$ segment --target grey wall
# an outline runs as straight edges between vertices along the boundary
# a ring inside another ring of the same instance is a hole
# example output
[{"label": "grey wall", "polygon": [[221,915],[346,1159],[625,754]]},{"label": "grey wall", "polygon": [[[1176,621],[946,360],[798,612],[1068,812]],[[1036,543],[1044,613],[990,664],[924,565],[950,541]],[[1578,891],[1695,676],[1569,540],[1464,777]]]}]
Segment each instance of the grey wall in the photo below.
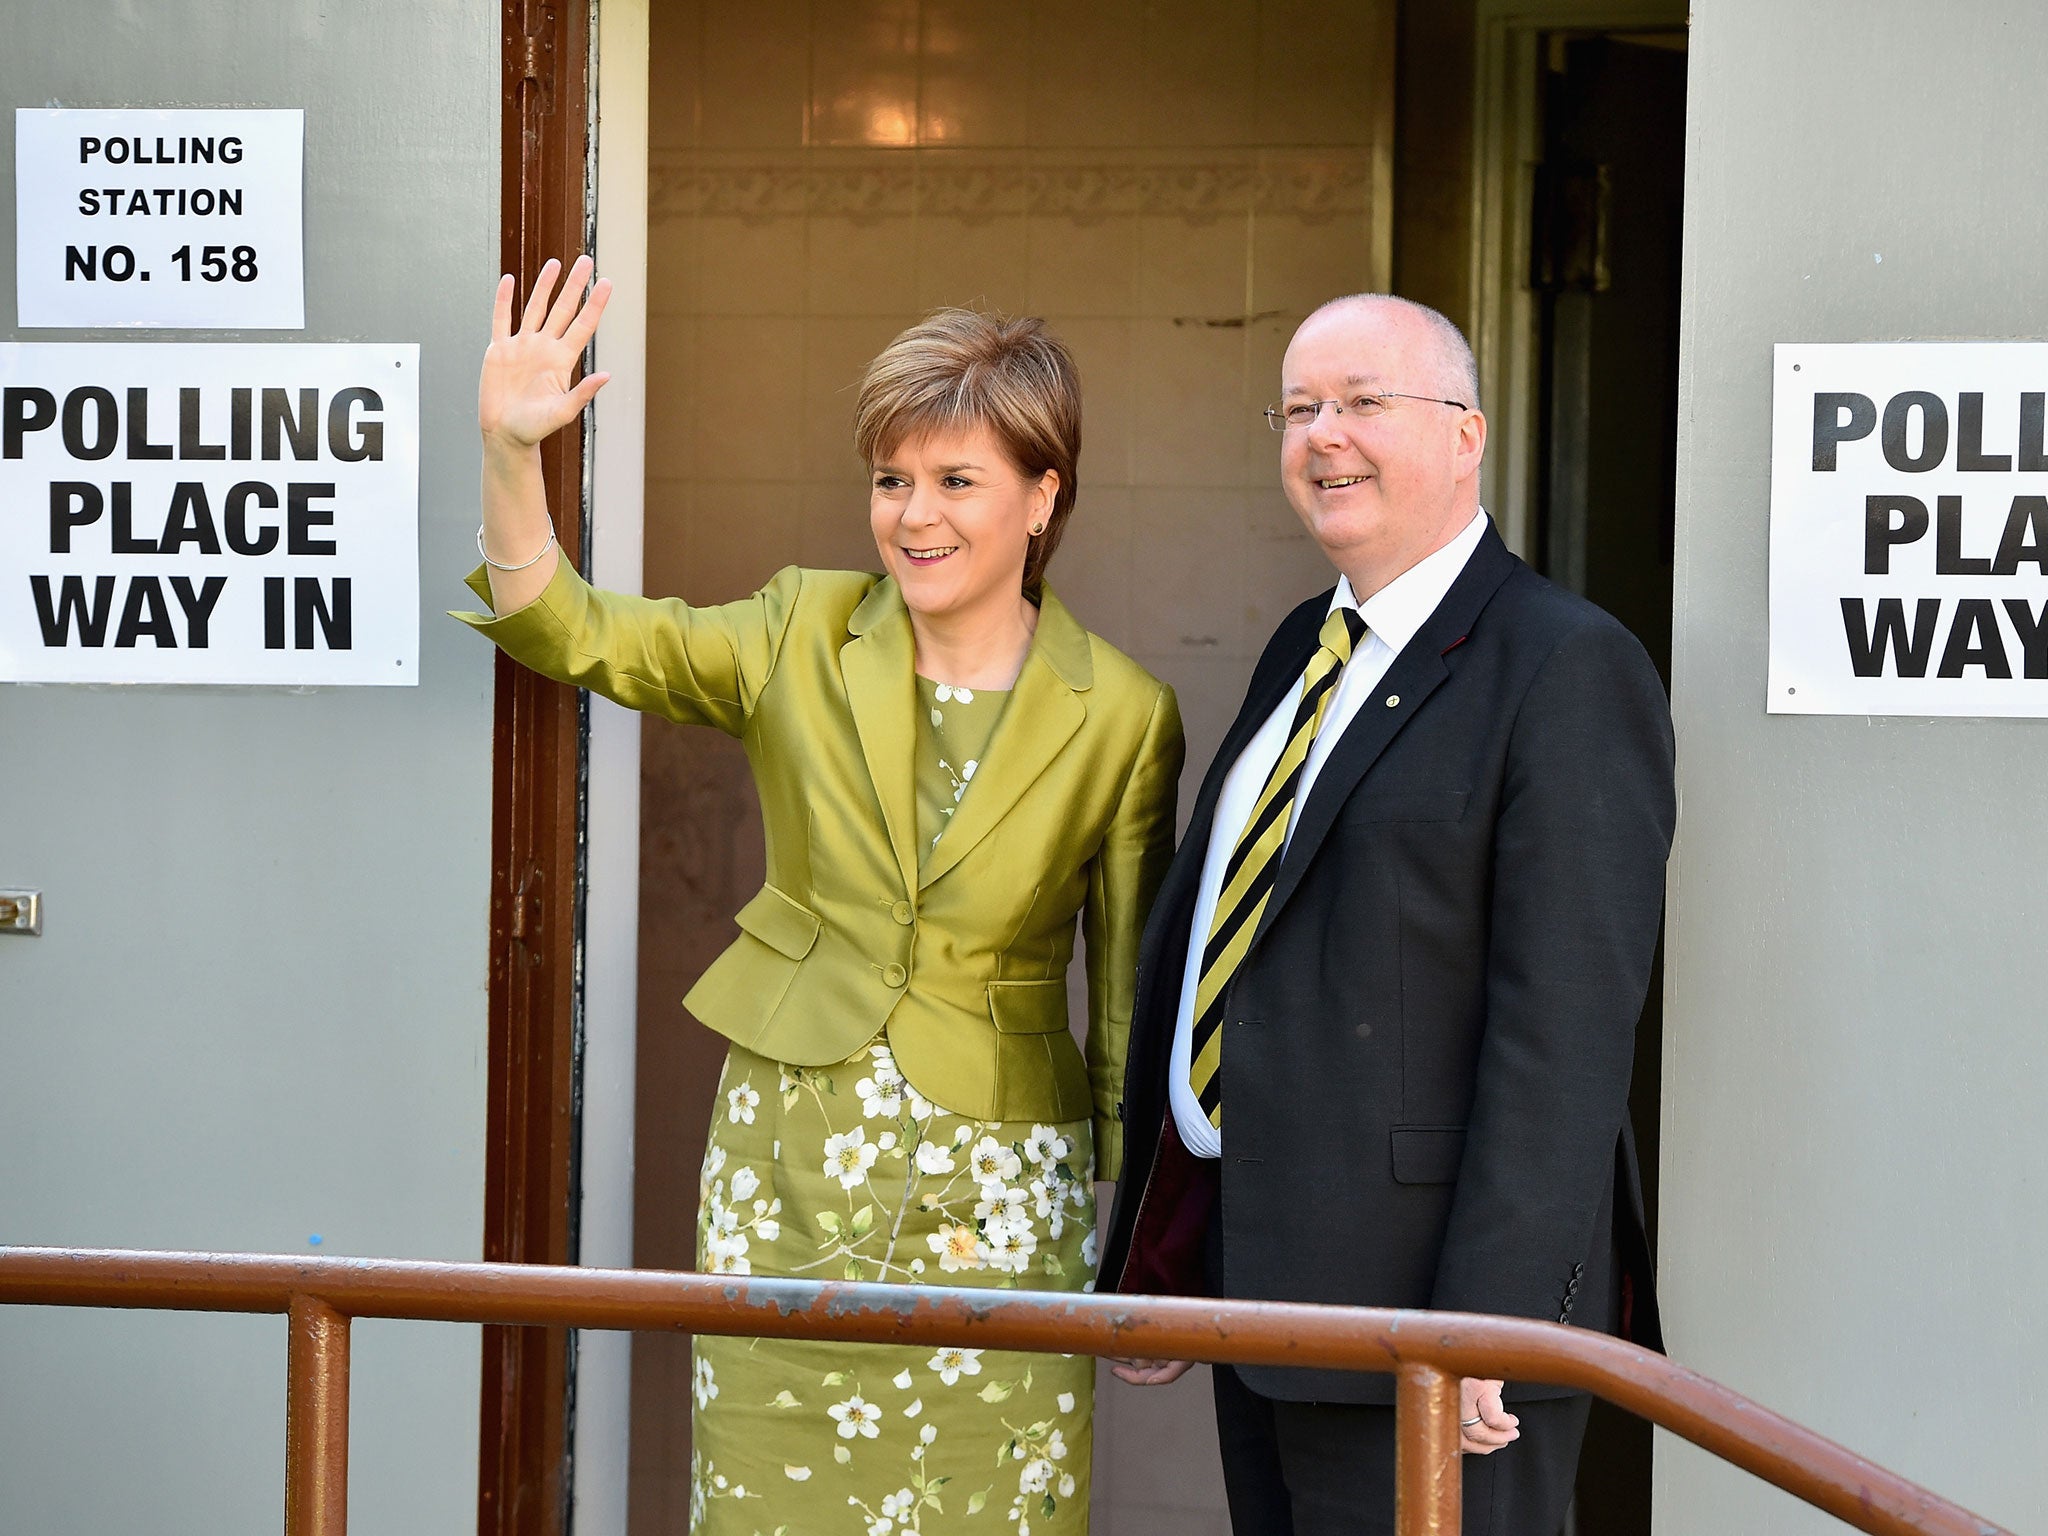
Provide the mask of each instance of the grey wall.
[{"label": "grey wall", "polygon": [[[1935,6],[1892,0],[1698,0],[1691,55],[1674,669],[1682,806],[1669,916],[1661,1261],[1673,1354],[2017,1531],[2048,1528],[2048,1458],[2041,1454],[2048,1342],[2039,1302],[2048,1260],[2048,1068],[2040,962],[2048,862],[2048,722],[1766,717],[1764,702],[1772,342],[2048,335],[2048,208],[2034,192],[2048,132],[2048,15],[2032,0],[1979,0]],[[1842,1527],[1666,1438],[1656,1468],[1660,1535],[1837,1531]]]},{"label": "grey wall", "polygon": [[[490,731],[489,650],[438,613],[459,603],[475,516],[474,390],[497,248],[497,7],[482,0],[424,6],[390,0],[73,0],[9,9],[0,63],[0,322],[13,320],[13,108],[20,106],[303,106],[306,110],[307,331],[248,339],[422,342],[422,686],[413,689],[237,690],[0,687],[0,881],[46,892],[45,936],[0,940],[0,1242],[477,1258],[481,1241]],[[217,1536],[280,1527],[285,1333],[281,1319],[0,1310],[0,1531]],[[354,1531],[463,1531],[474,1523],[478,1347],[474,1329],[369,1323],[355,1330]],[[90,339],[7,330],[0,339]]]}]

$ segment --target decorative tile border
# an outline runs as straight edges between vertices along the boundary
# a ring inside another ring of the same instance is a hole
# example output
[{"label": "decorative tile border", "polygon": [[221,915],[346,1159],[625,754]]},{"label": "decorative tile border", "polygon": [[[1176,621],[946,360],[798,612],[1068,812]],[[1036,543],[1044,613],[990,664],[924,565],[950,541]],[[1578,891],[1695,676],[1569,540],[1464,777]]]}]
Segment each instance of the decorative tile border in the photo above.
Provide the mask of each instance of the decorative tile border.
[{"label": "decorative tile border", "polygon": [[1025,215],[1089,218],[1140,214],[1205,219],[1250,213],[1319,217],[1363,215],[1370,211],[1374,158],[1369,151],[1311,150],[1108,160],[1015,155],[968,158],[956,152],[904,151],[850,155],[821,151],[784,157],[740,159],[686,151],[657,154],[650,167],[650,217],[656,222],[706,215],[768,218],[805,214],[874,218],[920,214],[962,218]]}]

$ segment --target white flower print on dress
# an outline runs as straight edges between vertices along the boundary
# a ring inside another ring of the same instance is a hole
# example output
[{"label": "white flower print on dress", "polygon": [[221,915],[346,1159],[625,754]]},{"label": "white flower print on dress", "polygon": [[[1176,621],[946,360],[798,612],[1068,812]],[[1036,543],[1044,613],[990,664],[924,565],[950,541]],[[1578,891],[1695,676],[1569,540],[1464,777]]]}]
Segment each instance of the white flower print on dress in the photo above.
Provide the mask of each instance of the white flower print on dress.
[{"label": "white flower print on dress", "polygon": [[693,1366],[693,1393],[696,1406],[700,1411],[719,1395],[714,1369],[710,1360],[700,1355],[695,1360]]},{"label": "white flower print on dress", "polygon": [[700,1203],[709,1199],[715,1181],[726,1164],[726,1154],[724,1148],[714,1145],[708,1151],[700,1171]]},{"label": "white flower print on dress", "polygon": [[935,686],[935,697],[941,702],[957,701],[966,704],[972,703],[974,698],[972,690],[968,688],[940,683]]},{"label": "white flower print on dress", "polygon": [[752,1086],[750,1081],[746,1081],[728,1091],[728,1120],[734,1123],[753,1124],[756,1117],[756,1110],[760,1102],[760,1095]]},{"label": "white flower print on dress", "polygon": [[928,1361],[929,1368],[939,1373],[942,1383],[947,1386],[956,1385],[961,1375],[980,1375],[982,1370],[980,1358],[984,1350],[947,1346],[941,1346]]},{"label": "white flower print on dress", "polygon": [[941,1223],[939,1231],[930,1235],[927,1241],[933,1252],[939,1256],[941,1271],[950,1272],[984,1267],[985,1262],[976,1228],[968,1224]]},{"label": "white flower print on dress", "polygon": [[1034,1126],[1024,1145],[1024,1155],[1040,1168],[1051,1169],[1071,1151],[1069,1143],[1052,1127],[1040,1124]]},{"label": "white flower print on dress", "polygon": [[828,1415],[837,1422],[839,1437],[850,1440],[860,1435],[873,1440],[879,1436],[880,1410],[856,1394],[844,1401],[827,1408]]},{"label": "white flower print on dress", "polygon": [[707,1237],[705,1248],[707,1270],[712,1273],[747,1275],[751,1273],[751,1263],[746,1256],[750,1239],[743,1233],[725,1235],[714,1233]]},{"label": "white flower print on dress", "polygon": [[974,1207],[974,1215],[985,1223],[984,1230],[990,1230],[996,1222],[1011,1223],[1021,1222],[1028,1226],[1027,1192],[1020,1188],[1007,1188],[991,1183],[982,1185],[982,1197]]},{"label": "white flower print on dress", "polygon": [[843,1189],[850,1190],[863,1181],[879,1156],[878,1148],[866,1142],[864,1129],[857,1126],[848,1132],[828,1137],[825,1146],[824,1170],[827,1176],[837,1178]]},{"label": "white flower print on dress", "polygon": [[987,1251],[987,1262],[995,1269],[1014,1274],[1023,1274],[1037,1248],[1037,1236],[1026,1223],[992,1223],[985,1233],[983,1246]]},{"label": "white flower print on dress", "polygon": [[1006,1185],[1021,1172],[1021,1160],[1014,1151],[998,1142],[992,1136],[984,1136],[974,1147],[970,1155],[970,1171],[975,1181],[985,1187],[991,1184]]},{"label": "white flower print on dress", "polygon": [[904,1102],[904,1086],[900,1077],[886,1078],[878,1071],[875,1077],[863,1077],[855,1084],[855,1091],[862,1104],[865,1116],[894,1119],[901,1115]]},{"label": "white flower print on dress", "polygon": [[[933,1105],[912,1089],[884,1036],[878,1035],[844,1064],[784,1068],[735,1053],[714,1135],[726,1143],[716,1164],[708,1154],[698,1250],[705,1271],[1013,1287],[1045,1284],[1078,1292],[1087,1277],[1078,1262],[1095,1201],[1085,1179],[1090,1125],[986,1120]],[[715,1377],[693,1370],[691,1407],[703,1432],[705,1520],[699,1536],[737,1536],[774,1530],[777,1521],[749,1522],[747,1505],[786,1500],[790,1536],[813,1529],[821,1536],[931,1536],[961,1520],[991,1536],[1052,1536],[1086,1519],[1086,1358],[1046,1363],[1033,1392],[1031,1360],[1000,1351],[904,1349],[856,1372],[825,1352],[793,1376],[710,1338]],[[770,1443],[731,1409],[787,1408]],[[753,1123],[733,1119],[734,1086],[761,1089]],[[746,1480],[744,1495],[713,1480],[720,1473]],[[988,1459],[1000,1454],[1003,1467],[990,1487]],[[959,730],[963,712],[949,703],[947,725]],[[1074,1442],[1053,1441],[1054,1423],[1074,1433]],[[777,1217],[783,1203],[793,1207],[787,1232]]]},{"label": "white flower print on dress", "polygon": [[1056,1186],[1051,1189],[1043,1189],[1041,1181],[1034,1181],[1032,1187],[1037,1214],[1047,1221],[1047,1235],[1056,1242],[1063,1235],[1065,1224],[1065,1212],[1060,1202]]}]

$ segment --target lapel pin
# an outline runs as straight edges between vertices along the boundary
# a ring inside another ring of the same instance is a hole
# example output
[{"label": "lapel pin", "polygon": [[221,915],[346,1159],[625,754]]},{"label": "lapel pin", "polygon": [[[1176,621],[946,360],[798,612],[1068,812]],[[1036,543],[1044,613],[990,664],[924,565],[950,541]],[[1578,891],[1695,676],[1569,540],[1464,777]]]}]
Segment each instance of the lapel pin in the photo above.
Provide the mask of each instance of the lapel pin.
[{"label": "lapel pin", "polygon": [[1398,706],[1400,702],[1400,696],[1397,694],[1390,694],[1385,701],[1386,707],[1390,708],[1394,708]]}]

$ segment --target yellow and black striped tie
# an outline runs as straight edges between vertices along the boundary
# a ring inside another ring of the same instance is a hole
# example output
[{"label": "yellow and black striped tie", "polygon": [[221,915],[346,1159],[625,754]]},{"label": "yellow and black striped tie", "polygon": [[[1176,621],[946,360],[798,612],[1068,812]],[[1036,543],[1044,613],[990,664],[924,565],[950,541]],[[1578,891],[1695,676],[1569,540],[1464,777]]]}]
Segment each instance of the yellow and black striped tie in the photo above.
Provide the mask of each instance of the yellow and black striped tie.
[{"label": "yellow and black striped tie", "polygon": [[1319,633],[1320,646],[1306,668],[1290,734],[1229,857],[1204,951],[1195,999],[1191,1047],[1190,1084],[1212,1125],[1221,1128],[1222,1118],[1220,1073],[1224,992],[1250,946],[1277,875],[1301,776],[1312,744],[1336,689],[1342,671],[1367,629],[1357,609],[1342,606],[1329,614]]}]

